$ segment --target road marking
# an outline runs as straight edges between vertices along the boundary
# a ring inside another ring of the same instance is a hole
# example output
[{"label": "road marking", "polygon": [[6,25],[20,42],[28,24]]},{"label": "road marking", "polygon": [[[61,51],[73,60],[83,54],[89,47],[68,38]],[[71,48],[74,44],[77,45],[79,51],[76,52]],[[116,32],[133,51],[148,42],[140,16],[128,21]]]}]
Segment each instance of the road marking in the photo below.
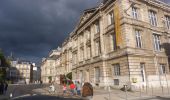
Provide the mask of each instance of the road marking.
[{"label": "road marking", "polygon": [[36,96],[38,94],[31,94],[33,95],[29,94],[24,94],[26,95],[19,96],[12,98],[12,100],[24,97],[32,96]]}]

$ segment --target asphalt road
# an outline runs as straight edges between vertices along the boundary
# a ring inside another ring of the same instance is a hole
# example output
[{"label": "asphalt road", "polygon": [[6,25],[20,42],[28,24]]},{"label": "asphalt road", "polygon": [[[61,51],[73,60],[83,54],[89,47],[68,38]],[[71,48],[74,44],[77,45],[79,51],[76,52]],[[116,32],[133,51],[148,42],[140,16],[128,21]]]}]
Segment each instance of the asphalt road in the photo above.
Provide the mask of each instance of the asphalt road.
[{"label": "asphalt road", "polygon": [[82,100],[84,99],[72,98],[65,98],[53,96],[40,95],[36,95],[34,96],[30,96],[20,97],[12,99],[13,100]]},{"label": "asphalt road", "polygon": [[6,95],[7,97],[11,97],[10,96],[12,93],[12,97],[16,97],[28,94],[34,94],[32,90],[34,89],[46,87],[50,86],[47,84],[28,84],[30,85],[22,84],[23,85],[19,84],[17,85],[9,85]]}]

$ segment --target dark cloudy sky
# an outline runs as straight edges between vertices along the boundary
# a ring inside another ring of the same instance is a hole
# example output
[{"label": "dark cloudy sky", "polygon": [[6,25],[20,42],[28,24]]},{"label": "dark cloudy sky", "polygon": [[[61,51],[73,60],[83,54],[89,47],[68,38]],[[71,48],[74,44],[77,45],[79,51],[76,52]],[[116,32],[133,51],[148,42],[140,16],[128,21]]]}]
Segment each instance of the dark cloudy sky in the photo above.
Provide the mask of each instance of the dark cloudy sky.
[{"label": "dark cloudy sky", "polygon": [[[42,57],[46,57],[48,55],[49,51],[58,47],[64,40],[73,29],[77,22],[83,10],[98,5],[101,0],[0,0],[0,48],[2,48],[6,55],[10,55],[11,52],[17,57],[25,59],[32,61],[40,61]],[[164,1],[168,1],[170,0],[166,0]]]}]

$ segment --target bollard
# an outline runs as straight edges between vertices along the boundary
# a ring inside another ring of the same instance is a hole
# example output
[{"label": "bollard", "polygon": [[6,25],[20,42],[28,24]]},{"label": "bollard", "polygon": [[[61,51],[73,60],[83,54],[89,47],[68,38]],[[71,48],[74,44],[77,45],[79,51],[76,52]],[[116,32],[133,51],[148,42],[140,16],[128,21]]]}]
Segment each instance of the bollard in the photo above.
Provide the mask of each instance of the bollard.
[{"label": "bollard", "polygon": [[153,86],[151,84],[151,89],[152,91],[151,96],[153,96]]},{"label": "bollard", "polygon": [[13,96],[11,92],[10,94],[10,98],[14,97]]},{"label": "bollard", "polygon": [[162,91],[162,95],[164,95],[163,85],[162,87],[161,85]]},{"label": "bollard", "polygon": [[125,100],[129,100],[127,98],[127,85],[124,85],[126,97]]},{"label": "bollard", "polygon": [[109,95],[109,100],[111,100],[110,90],[110,86],[108,87]]},{"label": "bollard", "polygon": [[142,95],[141,91],[142,91],[140,86],[140,97],[142,97]]}]

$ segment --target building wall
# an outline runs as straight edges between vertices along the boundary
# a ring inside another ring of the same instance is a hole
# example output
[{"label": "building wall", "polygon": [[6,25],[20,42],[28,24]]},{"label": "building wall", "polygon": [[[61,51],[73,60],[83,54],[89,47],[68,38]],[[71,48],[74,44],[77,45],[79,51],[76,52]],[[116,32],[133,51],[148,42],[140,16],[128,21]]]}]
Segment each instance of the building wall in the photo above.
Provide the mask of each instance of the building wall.
[{"label": "building wall", "polygon": [[[160,51],[155,51],[154,47],[153,34],[154,32],[160,36],[160,40],[162,45],[169,42],[168,41],[170,33],[170,30],[166,28],[163,19],[165,15],[169,15],[170,10],[167,5],[161,5],[151,0],[151,2],[138,0],[130,0],[135,3],[134,7],[138,9],[138,19],[134,19],[132,15],[132,9],[131,2],[127,0],[116,0],[114,1],[108,1],[111,3],[101,7],[94,12],[93,16],[87,19],[87,23],[78,25],[75,33],[71,37],[72,41],[74,42],[72,47],[73,67],[72,65],[73,77],[74,80],[78,80],[82,82],[89,81],[96,85],[102,86],[113,85],[118,87],[122,87],[124,84],[128,84],[136,86],[147,85],[152,86],[150,85],[159,86],[161,83],[165,85],[165,78],[169,81],[169,69],[168,56],[165,49],[162,47]],[[157,19],[157,26],[150,25],[148,14],[148,10],[152,10],[156,13]],[[141,34],[142,47],[138,48],[136,44],[136,35],[135,30],[140,30]],[[110,12],[114,12],[114,25],[108,25],[108,15]],[[114,75],[114,70],[113,65],[118,64],[120,65],[120,75]],[[96,84],[95,79],[96,75],[95,72],[95,68],[100,68],[100,80]],[[145,70],[145,82],[142,80],[140,64],[144,64]],[[160,64],[164,64],[166,68],[166,73],[161,76],[159,72],[160,68]],[[100,45],[101,49],[99,55],[96,55],[97,53],[96,41],[100,41]],[[114,33],[116,36],[116,45],[117,45],[116,49],[113,49],[113,40],[112,36]],[[96,25],[95,27],[97,21],[99,21],[100,28],[100,32],[96,34]],[[88,59],[88,47],[89,45],[91,48],[91,55]],[[113,79],[119,79],[119,84],[120,85],[116,86]],[[90,39],[87,39],[87,29],[91,30],[90,31]],[[87,70],[89,70],[89,79],[84,79],[86,76]]]}]

